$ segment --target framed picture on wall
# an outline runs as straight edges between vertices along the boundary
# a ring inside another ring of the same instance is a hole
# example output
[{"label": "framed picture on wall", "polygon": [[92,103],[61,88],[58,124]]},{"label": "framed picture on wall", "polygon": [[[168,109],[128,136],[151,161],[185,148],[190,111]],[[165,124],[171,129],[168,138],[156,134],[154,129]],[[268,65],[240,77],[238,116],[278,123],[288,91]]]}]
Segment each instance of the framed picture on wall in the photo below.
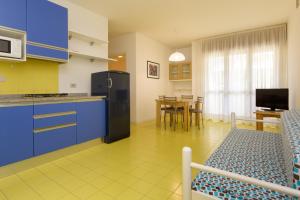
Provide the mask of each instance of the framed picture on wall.
[{"label": "framed picture on wall", "polygon": [[147,78],[159,79],[160,77],[160,64],[158,63],[153,62],[149,61],[147,61]]}]

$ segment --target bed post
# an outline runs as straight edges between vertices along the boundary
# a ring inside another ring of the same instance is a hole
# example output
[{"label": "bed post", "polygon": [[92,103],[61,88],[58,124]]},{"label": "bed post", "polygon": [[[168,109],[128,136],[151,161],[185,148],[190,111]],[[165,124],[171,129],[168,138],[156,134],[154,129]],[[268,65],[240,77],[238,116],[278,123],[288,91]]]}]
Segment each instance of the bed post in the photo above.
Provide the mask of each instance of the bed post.
[{"label": "bed post", "polygon": [[231,127],[232,129],[236,128],[236,116],[234,112],[232,112],[231,115]]},{"label": "bed post", "polygon": [[192,170],[191,166],[192,160],[192,152],[191,148],[187,147],[184,147],[182,153],[182,168],[183,180],[182,184],[183,200],[192,200],[192,192],[191,188],[192,178]]}]

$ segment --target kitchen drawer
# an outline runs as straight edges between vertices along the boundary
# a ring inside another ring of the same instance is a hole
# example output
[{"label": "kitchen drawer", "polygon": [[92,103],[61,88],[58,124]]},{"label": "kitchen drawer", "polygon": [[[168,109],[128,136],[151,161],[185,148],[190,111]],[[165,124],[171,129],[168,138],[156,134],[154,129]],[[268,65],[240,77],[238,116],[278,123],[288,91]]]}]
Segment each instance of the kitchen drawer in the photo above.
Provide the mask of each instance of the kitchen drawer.
[{"label": "kitchen drawer", "polygon": [[67,51],[58,50],[44,47],[36,46],[27,44],[27,57],[35,58],[39,59],[50,60],[61,62],[66,62],[68,61],[68,57],[69,55]]},{"label": "kitchen drawer", "polygon": [[34,120],[34,129],[37,129],[50,127],[67,124],[76,123],[76,112],[66,112],[65,114],[63,113],[57,113],[52,115],[60,115],[62,116],[47,117],[47,115],[46,114],[44,118],[43,115],[35,115]]},{"label": "kitchen drawer", "polygon": [[63,148],[76,144],[76,124],[73,124],[75,125],[69,127],[59,128],[51,130],[46,130],[42,132],[35,132],[34,135],[34,155],[37,156],[43,154]]},{"label": "kitchen drawer", "polygon": [[74,103],[56,103],[52,104],[40,104],[34,105],[34,115],[52,114],[56,113],[69,112],[76,111],[76,104]]}]

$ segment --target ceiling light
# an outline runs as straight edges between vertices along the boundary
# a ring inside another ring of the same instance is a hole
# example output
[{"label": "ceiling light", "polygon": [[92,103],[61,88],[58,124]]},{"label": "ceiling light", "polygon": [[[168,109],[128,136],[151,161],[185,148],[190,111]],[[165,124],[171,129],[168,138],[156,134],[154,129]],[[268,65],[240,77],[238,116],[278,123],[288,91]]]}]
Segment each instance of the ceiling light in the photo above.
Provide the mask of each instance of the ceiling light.
[{"label": "ceiling light", "polygon": [[185,61],[186,58],[185,58],[184,54],[177,51],[173,53],[172,53],[169,58],[169,61],[172,62],[178,62]]},{"label": "ceiling light", "polygon": [[120,55],[119,57],[118,55],[118,58],[122,58],[124,57]]}]

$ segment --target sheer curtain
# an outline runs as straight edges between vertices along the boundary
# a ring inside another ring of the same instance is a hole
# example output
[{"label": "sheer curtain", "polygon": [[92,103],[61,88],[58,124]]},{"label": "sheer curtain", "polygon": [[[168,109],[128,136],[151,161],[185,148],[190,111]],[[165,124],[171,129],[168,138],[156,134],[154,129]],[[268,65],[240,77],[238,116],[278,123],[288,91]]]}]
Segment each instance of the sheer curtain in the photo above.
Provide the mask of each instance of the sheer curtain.
[{"label": "sheer curtain", "polygon": [[227,120],[231,112],[236,112],[239,117],[252,117],[253,113],[256,109],[255,104],[255,88],[275,88],[286,87],[287,83],[286,55],[287,31],[286,25],[279,25],[279,26],[260,29],[232,34],[221,37],[210,38],[202,40],[198,43],[201,54],[200,62],[202,70],[197,70],[204,74],[202,82],[205,98],[205,113],[207,118],[219,120]]}]

